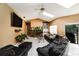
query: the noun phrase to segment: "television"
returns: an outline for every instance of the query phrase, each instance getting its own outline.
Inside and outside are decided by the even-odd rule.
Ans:
[[[12,12],[11,15],[11,26],[14,27],[22,27],[22,20],[16,13]]]

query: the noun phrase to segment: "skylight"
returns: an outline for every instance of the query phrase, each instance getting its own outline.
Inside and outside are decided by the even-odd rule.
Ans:
[[[52,17],[50,18],[54,17],[54,15],[50,13],[47,13],[45,10],[42,14],[48,17]]]

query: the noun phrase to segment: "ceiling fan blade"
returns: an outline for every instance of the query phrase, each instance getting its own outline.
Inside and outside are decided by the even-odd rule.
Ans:
[[[43,11],[41,10],[46,8],[44,8],[44,4],[42,3],[38,5],[36,9],[35,7],[35,10]]]
[[[40,10],[40,7],[39,9],[37,8],[33,9],[36,10]]]

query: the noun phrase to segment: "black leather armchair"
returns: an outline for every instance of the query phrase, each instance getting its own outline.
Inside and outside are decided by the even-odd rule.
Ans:
[[[25,42],[21,44],[17,47],[12,45],[8,45],[0,49],[0,56],[27,56],[28,54],[28,52],[32,46],[32,42]]]

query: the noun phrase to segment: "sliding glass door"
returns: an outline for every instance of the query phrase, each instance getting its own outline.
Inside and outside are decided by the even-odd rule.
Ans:
[[[78,30],[79,32],[78,28],[78,24],[72,24],[70,25],[65,25],[65,29],[66,35],[71,42],[72,43],[77,43],[78,44],[79,43],[78,40],[79,42],[78,38],[79,40],[78,35],[79,37]]]

